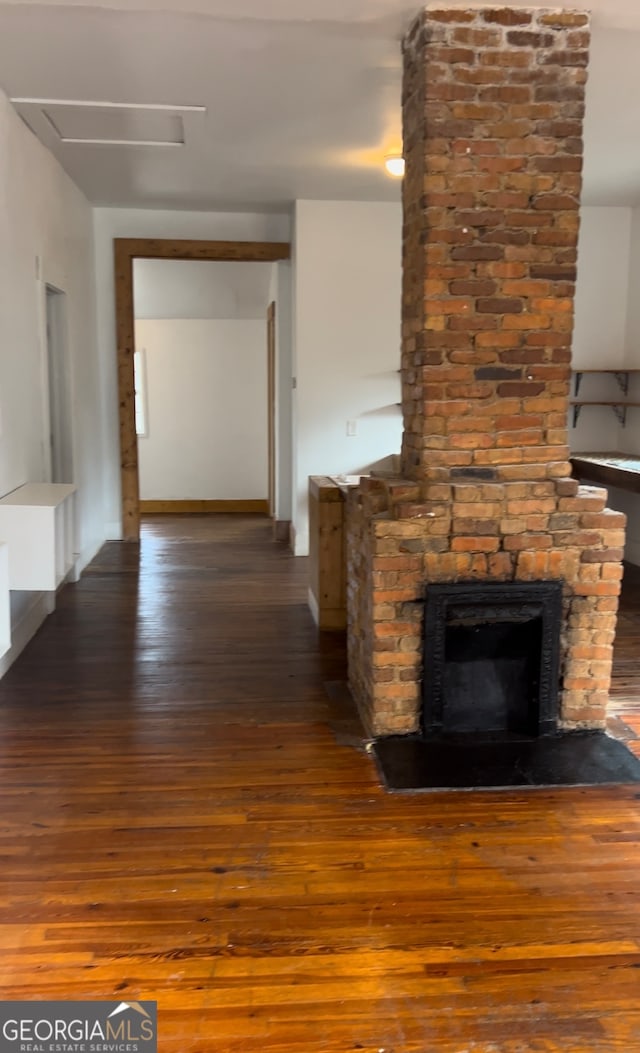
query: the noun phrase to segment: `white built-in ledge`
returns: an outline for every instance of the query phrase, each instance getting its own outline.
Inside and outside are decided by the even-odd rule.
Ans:
[[[8,544],[9,589],[23,591],[55,591],[74,566],[74,526],[75,520],[74,497],[76,487],[70,484],[50,483],[27,483],[0,499],[0,539]]]
[[[0,658],[9,650],[11,642],[10,615],[10,599],[9,580],[8,557],[8,546],[5,542],[0,542]]]

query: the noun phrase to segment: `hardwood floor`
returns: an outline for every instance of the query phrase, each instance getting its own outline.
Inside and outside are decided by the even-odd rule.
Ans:
[[[161,1053],[559,1053],[633,1053],[640,1050],[640,796],[637,786],[389,796],[380,789],[371,758],[335,729],[323,683],[345,677],[341,638],[316,634],[306,606],[306,564],[272,543],[266,520],[228,517],[146,522],[141,546],[108,544],[79,583],[62,590],[57,609],[0,684],[0,997],[7,999],[157,999]],[[640,733],[640,586],[629,579],[617,650],[614,696],[624,724]]]

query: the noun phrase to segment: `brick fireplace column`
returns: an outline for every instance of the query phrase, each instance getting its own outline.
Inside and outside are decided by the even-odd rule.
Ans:
[[[365,480],[348,500],[350,684],[371,733],[414,732],[420,724],[423,602],[430,583],[469,581],[563,581],[559,726],[566,728],[604,725],[620,582],[624,516],[605,509],[606,490],[582,487],[569,477],[567,422],[582,162],[582,128],[589,42],[587,13],[513,8],[423,10],[404,41],[403,123],[406,170],[403,191],[402,407],[403,411],[402,480]]]

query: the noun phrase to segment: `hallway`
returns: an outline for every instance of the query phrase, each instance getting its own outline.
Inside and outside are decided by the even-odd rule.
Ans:
[[[141,546],[108,543],[77,585],[63,589],[55,612],[0,684],[0,994],[3,999],[157,999],[160,1053],[513,1053],[633,1053],[640,1050],[640,821],[637,786],[518,792],[384,795],[369,757],[336,727],[323,683],[345,677],[341,638],[318,636],[306,606],[306,563],[273,543],[266,519],[222,517],[146,520]],[[613,693],[622,716],[640,730],[636,666],[640,609],[637,584],[626,591]]]

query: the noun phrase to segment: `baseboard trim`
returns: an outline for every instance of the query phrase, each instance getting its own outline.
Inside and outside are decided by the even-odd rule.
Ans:
[[[288,543],[290,539],[291,521],[282,519],[283,520],[276,519],[273,524],[274,538],[277,542],[283,542]]]
[[[70,580],[74,582],[79,581],[82,574],[88,565],[95,559],[105,542],[104,540],[96,541],[94,540],[93,544],[78,555],[74,565],[74,575]]]
[[[307,598],[308,606],[316,626],[319,627],[319,607],[315,596],[311,587],[308,587]]]
[[[347,612],[342,608],[320,608],[318,601],[311,587],[309,587],[307,597],[309,610],[317,627],[320,631],[344,631],[347,626]]]
[[[43,592],[37,594],[16,625],[12,626],[12,643],[9,649],[0,660],[0,679],[4,675],[19,656],[48,616],[55,608],[55,593],[49,592]]]
[[[258,514],[267,516],[269,512],[268,499],[251,499],[247,500],[140,500],[139,505],[140,514],[171,515],[210,514]]]

